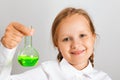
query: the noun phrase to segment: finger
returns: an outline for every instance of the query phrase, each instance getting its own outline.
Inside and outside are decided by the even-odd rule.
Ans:
[[[6,37],[2,37],[2,42],[5,47],[11,49],[17,46],[17,42],[13,40],[10,38]]]
[[[24,25],[21,24],[17,22],[13,22],[9,24],[8,27],[9,28],[13,27],[15,29],[20,32],[26,36],[32,35],[34,31],[34,30],[24,26]]]
[[[16,44],[20,43],[20,42],[24,36],[21,34],[22,35],[13,33],[7,32],[6,31],[5,36],[6,38],[14,41],[18,43]],[[18,37],[18,35],[19,35],[19,36]],[[10,43],[9,42],[9,44],[10,44]]]
[[[1,40],[1,41],[4,46],[8,48],[12,48],[16,46],[21,42],[22,38],[24,35],[21,34],[21,36],[16,35],[16,34],[9,30],[8,32],[7,30]]]
[[[23,34],[17,30],[13,28],[8,29],[8,27],[5,32],[5,34],[6,36],[12,34],[10,35],[15,35],[22,38],[24,35],[25,34]]]

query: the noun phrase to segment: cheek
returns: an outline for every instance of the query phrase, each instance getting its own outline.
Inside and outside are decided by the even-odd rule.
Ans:
[[[59,43],[58,47],[59,51],[63,54],[68,52],[70,48],[69,47],[69,46],[65,44]]]
[[[94,43],[95,42],[91,41],[89,43],[88,41],[88,46],[92,48],[94,47]]]
[[[92,54],[94,49],[94,41],[92,40],[90,41],[88,41],[87,44],[88,50],[90,54]]]
[[[90,49],[90,51],[93,50],[94,46],[94,40],[93,39],[89,39],[85,41],[85,44],[89,51]]]

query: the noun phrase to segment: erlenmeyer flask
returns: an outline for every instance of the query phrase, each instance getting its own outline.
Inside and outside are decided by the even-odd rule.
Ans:
[[[32,42],[32,36],[27,36],[23,39],[25,40],[24,43],[24,47],[20,52],[18,55],[18,61],[22,66],[26,67],[30,67],[35,66],[38,62],[39,58],[39,54],[37,50],[34,48],[33,49]]]

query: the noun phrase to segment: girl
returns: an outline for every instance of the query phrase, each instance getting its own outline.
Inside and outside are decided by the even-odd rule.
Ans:
[[[14,75],[10,75],[11,70],[10,69],[11,65],[10,60],[11,62],[16,49],[16,47],[21,40],[23,36],[33,35],[34,30],[29,29],[27,28],[23,25],[17,22],[14,22],[9,25],[8,26],[4,35],[1,40],[1,44],[2,43],[0,48],[1,50],[0,54],[2,58],[0,58],[0,72],[1,70],[0,76],[0,80],[111,80],[109,76],[104,72],[94,69],[94,44],[96,39],[96,35],[95,31],[94,26],[87,12],[81,9],[77,9],[73,8],[70,7],[63,10],[58,14],[53,23],[51,31],[52,33],[52,40],[55,47],[57,47],[58,51],[57,61],[48,61],[44,62],[39,66],[36,68],[32,70],[30,70],[21,74]]]

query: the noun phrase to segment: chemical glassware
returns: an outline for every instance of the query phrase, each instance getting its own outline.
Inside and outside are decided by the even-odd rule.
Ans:
[[[24,43],[24,47],[20,52],[18,55],[18,61],[22,66],[26,67],[30,67],[35,66],[38,62],[39,58],[39,54],[37,50],[34,48],[33,49],[32,42],[32,36],[27,36],[23,39],[25,40]]]

